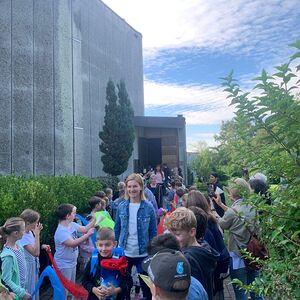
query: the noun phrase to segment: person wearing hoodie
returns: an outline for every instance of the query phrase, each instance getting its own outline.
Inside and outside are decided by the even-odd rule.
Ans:
[[[195,215],[191,210],[184,207],[181,207],[172,212],[167,221],[166,225],[171,234],[173,234],[178,240],[183,253],[191,265],[191,275],[197,279],[203,286],[207,293],[210,300],[213,299],[213,276],[217,263],[220,254],[212,248],[207,242],[202,239],[205,232],[208,220],[206,214],[203,212],[198,220],[198,225]],[[199,244],[196,237],[198,227],[198,231],[202,229],[200,234],[202,238]]]

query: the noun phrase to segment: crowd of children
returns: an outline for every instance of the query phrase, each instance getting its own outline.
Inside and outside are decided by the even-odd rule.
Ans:
[[[54,235],[55,249],[54,259],[64,278],[72,282],[76,282],[77,261],[83,274],[82,285],[89,293],[88,299],[132,299],[131,290],[133,286],[132,273],[133,266],[138,274],[142,295],[137,291],[136,299],[169,299],[190,300],[223,299],[223,279],[229,268],[233,279],[237,271],[241,269],[248,274],[234,239],[235,230],[246,235],[245,226],[232,209],[226,206],[218,193],[212,195],[213,199],[207,198],[193,187],[187,191],[182,182],[178,181],[169,186],[161,203],[165,211],[169,212],[162,225],[163,230],[157,236],[157,227],[161,216],[157,205],[153,204],[155,196],[150,201],[151,191],[144,184],[145,178],[138,174],[131,174],[125,181],[118,184],[118,194],[113,198],[113,192],[110,188],[96,193],[87,202],[91,210],[90,214],[79,218],[76,207],[71,204],[61,204],[57,209],[58,225]],[[43,228],[39,213],[31,209],[26,209],[17,217],[9,218],[0,229],[1,265],[0,299],[40,299],[38,293],[31,297],[39,277],[39,261],[40,249],[51,250],[49,245],[40,245],[40,233]],[[241,207],[242,196],[239,192],[241,188],[248,189],[248,183],[239,178],[229,190],[229,194],[234,202],[233,206],[248,213],[247,209]],[[225,247],[222,230],[231,229],[229,249]],[[234,285],[235,292],[238,300],[246,299],[246,292]],[[223,218],[214,213],[214,204],[223,210]],[[158,169],[159,180],[164,181],[164,174]],[[72,299],[72,295],[66,290],[64,299]],[[251,294],[252,299],[264,299],[259,296]],[[252,273],[253,279],[259,275]],[[150,175],[152,182],[155,176]],[[244,242],[243,236],[240,242]]]

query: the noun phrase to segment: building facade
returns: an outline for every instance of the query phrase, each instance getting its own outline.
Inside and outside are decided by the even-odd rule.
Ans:
[[[91,177],[103,176],[99,135],[104,121],[107,83],[110,78],[117,84],[120,80],[124,80],[136,117],[136,136],[133,153],[124,176],[131,172],[139,170],[142,165],[156,160],[186,170],[185,147],[185,125],[184,118],[166,118],[144,117],[143,65],[142,42],[142,35],[134,29],[102,2],[97,0],[0,0],[0,175],[12,174],[51,175],[78,174]],[[151,142],[158,143],[155,148],[155,159],[144,152],[146,143],[150,147]]]
[[[99,149],[100,141],[98,135],[103,126],[106,89],[106,85],[110,77],[116,84],[123,78],[136,115],[144,115],[143,79],[142,36],[102,2],[97,0],[1,0],[0,6],[0,174],[20,174],[49,175],[78,174],[94,177],[103,175]],[[133,171],[133,157],[129,165],[129,171]]]

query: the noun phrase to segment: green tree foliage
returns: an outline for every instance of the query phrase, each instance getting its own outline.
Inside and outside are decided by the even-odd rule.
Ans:
[[[129,160],[133,151],[133,145],[135,137],[134,117],[134,113],[125,85],[125,81],[120,81],[120,84],[118,84],[118,94],[121,114],[119,119],[120,125],[120,154],[119,158],[124,166],[124,172],[127,168]]]
[[[213,159],[213,151],[207,147],[205,148],[199,149],[196,159],[192,162],[192,167],[196,172],[198,177],[198,181],[203,181],[201,182],[207,183],[209,179],[210,175],[213,170],[214,166]]]
[[[233,76],[232,72],[225,78],[223,85],[231,101],[231,105],[235,105],[237,111],[234,120],[223,124],[221,132],[217,139],[222,145],[218,148],[227,156],[226,169],[232,174],[235,168],[240,170],[246,168],[253,172],[259,170],[264,172],[271,179],[279,179],[283,182],[272,194],[273,202],[271,206],[264,203],[260,197],[253,197],[249,200],[261,213],[259,218],[262,238],[268,247],[270,258],[263,263],[263,270],[261,279],[256,281],[252,288],[274,299],[300,299],[300,137],[300,103],[293,91],[299,88],[300,79],[295,83],[296,74],[300,69],[300,65],[292,67],[300,56],[300,40],[293,44],[297,51],[288,63],[276,67],[277,72],[271,75],[264,70],[259,77],[255,78],[257,83],[251,94],[242,91]]]
[[[215,140],[220,144],[216,149],[220,158],[223,158],[219,165],[220,169],[231,177],[242,176],[242,168],[245,167],[245,163],[241,157],[236,157],[236,149],[241,145],[239,144],[244,142],[236,135],[236,124],[234,120],[230,120],[222,123],[221,128],[219,135],[215,135]]]
[[[191,167],[196,172],[197,176],[197,187],[206,192],[207,188],[207,183],[209,182],[210,174],[213,172],[217,172],[219,176],[221,182],[225,182],[228,178],[224,172],[224,166],[226,162],[226,155],[222,155],[224,151],[223,152],[217,147],[208,147],[205,142],[198,142],[200,143],[196,146],[197,150],[197,157],[193,161]]]
[[[99,134],[101,141],[100,146],[100,150],[103,154],[101,158],[103,165],[103,170],[104,172],[113,176],[117,176],[123,173],[128,168],[128,162],[133,150],[133,144],[135,136],[134,133],[135,132],[133,120],[134,114],[126,88],[123,80],[118,85],[118,95],[117,97],[115,86],[112,80],[109,79],[106,90],[106,97],[107,103],[105,107],[105,113],[103,129]]]

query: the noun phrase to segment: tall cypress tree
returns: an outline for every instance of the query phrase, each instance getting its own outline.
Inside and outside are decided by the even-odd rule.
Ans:
[[[105,115],[103,129],[99,134],[99,136],[102,141],[100,144],[100,150],[103,154],[101,158],[103,165],[103,170],[104,172],[113,176],[117,176],[123,173],[128,168],[128,162],[133,150],[134,134],[135,130],[133,120],[134,114],[126,88],[123,80],[118,85],[118,96],[117,98],[114,82],[110,79],[108,82],[106,90],[106,97],[107,103],[105,107]]]
[[[117,84],[118,90],[118,94],[120,109],[119,124],[120,122],[120,130],[119,134],[121,147],[122,148],[119,159],[121,160],[124,167],[124,172],[128,166],[128,162],[132,154],[133,150],[133,145],[135,137],[134,117],[134,113],[128,94],[126,88],[125,83],[122,79],[118,85]]]

